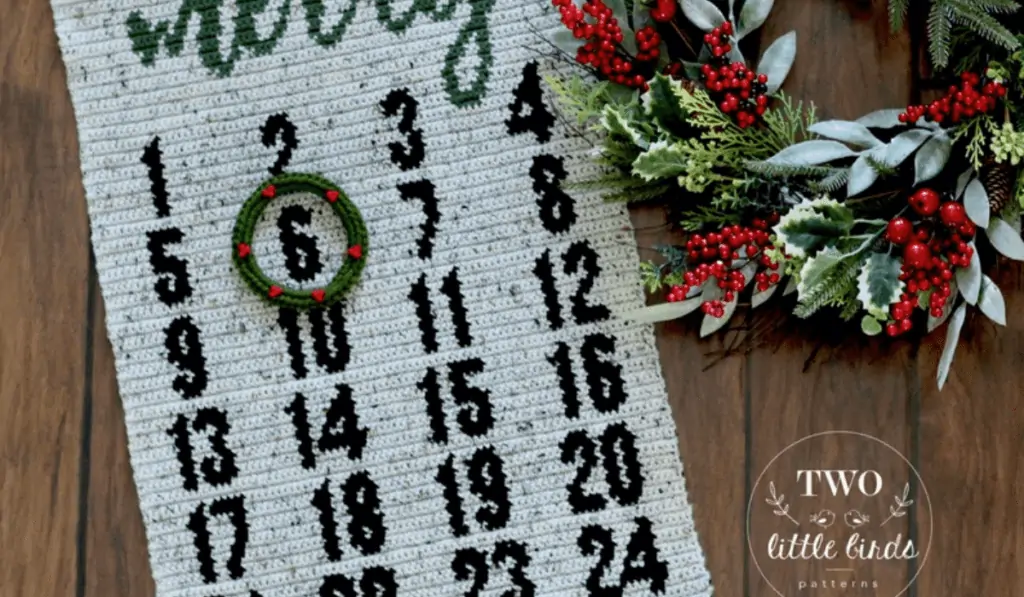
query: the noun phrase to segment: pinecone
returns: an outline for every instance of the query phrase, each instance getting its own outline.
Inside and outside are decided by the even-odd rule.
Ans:
[[[998,214],[1010,199],[1013,187],[1014,173],[1013,168],[1009,164],[996,162],[992,156],[988,156],[982,166],[979,177],[988,195],[992,214]]]

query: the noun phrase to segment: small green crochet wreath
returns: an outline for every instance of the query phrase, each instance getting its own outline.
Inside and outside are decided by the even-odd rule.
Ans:
[[[344,297],[358,282],[365,263],[368,244],[368,234],[360,212],[337,185],[317,175],[311,174],[291,173],[276,176],[262,183],[243,205],[237,218],[233,234],[233,257],[237,270],[245,282],[256,294],[278,305],[302,309],[330,306]],[[255,227],[267,205],[274,199],[300,193],[308,193],[321,197],[330,204],[335,214],[342,220],[347,236],[348,246],[343,264],[327,286],[310,290],[292,289],[267,277],[260,268],[252,249],[252,241]]]

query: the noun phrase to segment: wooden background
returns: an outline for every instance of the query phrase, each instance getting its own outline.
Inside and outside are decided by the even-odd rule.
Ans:
[[[698,526],[720,597],[772,596],[747,557],[744,517],[750,483],[771,457],[792,442],[811,433],[836,429],[856,430],[883,438],[909,457],[930,489],[935,518],[931,556],[907,595],[1018,596],[1024,587],[1024,463],[1020,448],[1024,414],[1019,408],[1024,330],[1024,290],[1019,269],[1003,265],[994,275],[1007,297],[1009,327],[1002,329],[980,319],[969,322],[946,389],[940,394],[933,383],[942,332],[921,344],[837,340],[846,333],[798,324],[775,341],[704,368],[733,336],[698,341],[693,322],[659,326],[659,342]],[[75,122],[47,0],[0,0],[0,186],[0,281],[0,597],[150,597],[153,593],[141,520],[129,466],[123,418],[90,247],[86,206],[80,179]],[[874,109],[904,106],[927,92],[918,72],[920,37],[910,32],[889,36],[883,0],[780,0],[762,33],[768,40],[796,28],[800,50],[785,90],[817,104],[823,117],[853,118]],[[656,242],[661,214],[647,210],[636,213],[642,246]],[[908,530],[921,526],[911,514]]]

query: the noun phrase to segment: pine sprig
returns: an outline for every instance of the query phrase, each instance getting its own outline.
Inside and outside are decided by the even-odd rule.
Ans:
[[[888,7],[888,12],[891,29],[894,33],[903,28],[910,3],[910,0],[890,0]]]
[[[809,317],[822,308],[833,306],[843,306],[849,302],[856,303],[855,297],[857,293],[857,277],[864,260],[863,256],[845,260],[834,269],[825,280],[809,289],[794,310],[796,317],[805,318]]]
[[[992,14],[1008,14],[1016,11],[1021,7],[1016,0],[931,0],[927,23],[929,53],[933,66],[937,69],[943,69],[949,65],[953,37],[952,33],[954,24],[970,28],[973,33],[1009,51],[1014,51],[1020,47],[1020,43],[1010,30]],[[895,30],[897,22],[901,27],[909,5],[909,0],[889,0],[889,17]]]

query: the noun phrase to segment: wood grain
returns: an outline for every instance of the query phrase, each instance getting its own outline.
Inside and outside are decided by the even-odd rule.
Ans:
[[[94,330],[92,390],[93,404],[88,501],[88,520],[86,548],[84,597],[107,597],[112,596],[153,597],[155,589],[147,554],[145,533],[129,459],[124,413],[119,396],[115,375],[113,351],[106,334],[105,317],[102,301],[98,301],[91,314],[91,324]],[[94,290],[98,295],[99,289],[97,281]]]
[[[84,318],[87,312],[89,268],[88,230],[79,172],[74,119],[48,5],[45,1],[0,3],[0,22],[5,25],[0,40],[0,178],[5,197],[0,202],[0,278],[5,283],[0,301],[0,460],[0,597],[74,595],[76,584],[81,452],[88,339]]]
[[[784,329],[763,335],[767,344],[750,352],[747,385],[750,407],[750,546],[748,570],[750,596],[791,595],[840,590],[847,595],[896,595],[907,583],[906,563],[850,560],[843,549],[855,532],[865,539],[888,540],[907,535],[907,518],[898,519],[881,528],[893,490],[900,491],[908,480],[908,467],[899,456],[878,443],[858,435],[832,434],[807,440],[784,452],[793,442],[820,432],[853,431],[878,437],[906,455],[913,422],[907,418],[907,400],[917,386],[908,347],[863,339],[856,327],[836,325],[835,312],[808,322],[790,321]],[[889,39],[885,21],[885,1],[778,3],[762,32],[762,48],[787,31],[796,30],[798,42],[797,60],[783,88],[792,95],[816,103],[820,119],[853,118],[877,109],[904,106],[910,98],[910,43],[905,33]],[[876,470],[886,484],[879,496],[869,498],[856,494],[834,496],[822,485],[810,496],[797,474],[802,469]],[[818,535],[837,542],[836,558],[801,561],[769,558],[768,545],[773,534],[783,539]],[[768,506],[770,483],[786,498],[784,507]],[[868,513],[871,523],[853,530],[846,521]],[[817,516],[824,526],[813,524],[810,517]],[[787,507],[786,515],[775,514]]]

